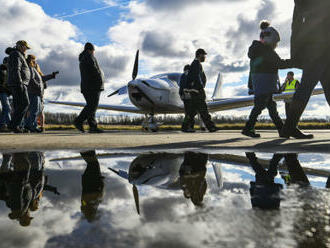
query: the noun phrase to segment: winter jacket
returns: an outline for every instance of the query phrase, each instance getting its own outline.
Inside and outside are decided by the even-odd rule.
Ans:
[[[292,67],[292,60],[285,60],[281,59],[277,53],[270,46],[266,45],[259,41],[253,41],[253,42],[249,49],[248,56],[250,59],[250,71],[252,83],[253,91],[255,95],[270,94],[277,93],[279,90],[278,83],[279,85],[278,69],[284,69]],[[251,86],[251,83],[248,84]]]
[[[179,95],[182,96],[183,94],[184,89],[187,89],[188,87],[188,83],[187,85],[188,81],[187,79],[188,75],[188,72],[184,72],[186,73],[183,73],[180,79],[179,90]]]
[[[83,51],[79,56],[81,80],[81,92],[99,91],[103,91],[104,89],[104,82],[103,73],[99,66],[97,61],[94,55],[88,53],[88,51]]]
[[[303,68],[304,61],[311,61],[311,57],[315,56],[317,58],[323,56],[327,59],[330,54],[329,48],[330,40],[330,34],[329,30],[330,24],[330,17],[329,13],[330,9],[330,0],[295,0],[295,5],[292,24],[291,47],[291,58],[294,60],[296,67]]]
[[[188,84],[190,89],[203,90],[206,84],[207,79],[203,70],[203,68],[199,60],[195,59],[192,63],[188,74]]]
[[[19,51],[16,49],[10,53],[9,58],[9,62],[8,69],[9,67],[8,76],[8,86],[11,87],[15,87],[24,85],[28,85],[30,78],[31,75],[30,70],[25,58],[24,54]]]
[[[43,97],[44,93],[44,88],[45,82],[56,77],[52,74],[41,76],[36,69],[37,68],[31,67],[30,66],[31,75],[31,79],[28,85],[27,89],[29,94],[37,95],[38,96]]]
[[[9,94],[10,92],[8,88],[7,82],[8,80],[8,73],[7,66],[3,64],[1,64],[0,67],[0,93],[5,93]]]

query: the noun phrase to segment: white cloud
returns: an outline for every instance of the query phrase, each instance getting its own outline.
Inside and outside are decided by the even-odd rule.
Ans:
[[[106,75],[106,93],[115,90],[130,81],[135,52],[140,47],[140,76],[148,76],[168,71],[182,71],[183,66],[193,60],[195,49],[202,47],[206,49],[209,55],[204,67],[211,89],[219,71],[224,72],[225,85],[234,82],[241,82],[240,90],[246,86],[246,82],[242,81],[248,74],[248,66],[247,50],[253,39],[258,39],[258,26],[260,19],[268,18],[281,33],[282,41],[278,50],[279,54],[285,58],[289,58],[289,49],[290,25],[293,8],[293,3],[288,3],[284,0],[276,1],[267,0],[225,1],[206,0],[202,1],[183,1],[179,3],[171,1],[165,5],[160,1],[130,1],[123,2],[104,0],[95,0],[112,6],[117,5],[125,9],[116,25],[109,27],[108,35],[112,44],[96,48],[96,55]],[[61,95],[63,100],[77,101],[82,99],[79,88],[80,78],[78,66],[78,56],[84,46],[80,41],[84,34],[72,23],[48,16],[39,5],[24,0],[0,1],[1,7],[0,14],[0,49],[4,50],[8,45],[14,45],[15,40],[24,39],[30,43],[33,49],[29,52],[36,55],[44,72],[49,73],[55,70],[61,70],[57,79],[49,82],[49,88],[46,92],[46,98],[54,99]],[[107,99],[103,97],[102,101],[118,104],[122,102],[123,98],[115,98]],[[56,106],[47,108],[57,110],[61,108]],[[230,91],[229,86],[226,91]]]

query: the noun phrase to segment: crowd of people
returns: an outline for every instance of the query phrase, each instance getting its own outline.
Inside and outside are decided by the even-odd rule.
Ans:
[[[52,73],[48,75],[44,75],[41,70],[34,55],[30,54],[26,56],[26,51],[31,48],[25,40],[18,40],[14,48],[8,47],[5,52],[8,56],[3,59],[3,64],[1,64],[0,89],[0,98],[2,106],[2,111],[0,119],[0,132],[6,132],[23,133],[28,132],[39,133],[44,131],[44,125],[45,121],[43,108],[44,98],[44,91],[47,87],[47,81],[55,78],[58,71]],[[12,105],[10,102],[8,97],[12,96]],[[40,121],[40,129],[38,126],[38,116]]]
[[[317,83],[321,82],[328,104],[330,104],[330,73],[328,67],[330,54],[329,53],[330,35],[327,30],[330,18],[326,10],[330,8],[330,1],[320,0],[312,4],[306,1],[296,0],[293,18],[291,42],[291,58],[284,60],[274,51],[281,39],[279,32],[266,21],[262,21],[260,25],[260,40],[254,40],[249,48],[248,55],[250,61],[249,94],[254,94],[254,106],[241,134],[258,139],[261,135],[255,132],[255,125],[260,114],[266,107],[280,137],[286,138],[309,139],[313,138],[313,134],[305,134],[298,129],[297,124]],[[27,41],[19,40],[14,48],[7,48],[6,53],[10,55],[4,59],[1,69],[0,99],[2,104],[2,114],[0,119],[1,131],[6,131],[10,130],[16,133],[29,132],[42,132],[44,123],[43,108],[43,97],[46,81],[56,77],[57,72],[47,75],[42,73],[34,55],[24,56],[29,47]],[[205,86],[207,80],[202,66],[207,54],[204,49],[199,48],[195,54],[195,58],[191,64],[184,67],[184,72],[181,78],[179,93],[184,104],[185,116],[182,126],[182,132],[194,132],[194,118],[198,113],[206,127],[211,133],[219,130],[211,119],[206,102]],[[98,128],[95,114],[98,107],[101,92],[104,90],[104,75],[94,55],[95,46],[87,41],[83,51],[79,56],[79,63],[81,78],[81,91],[86,101],[85,106],[73,124],[81,132],[85,132],[83,124],[86,119],[90,127],[89,133],[100,133],[104,131]],[[273,98],[273,94],[281,92],[295,92],[294,98],[286,100],[285,106],[287,118],[284,124],[278,113],[276,103]],[[285,83],[280,87],[278,73],[279,69],[287,69],[289,68],[299,68],[303,70],[301,83],[294,79],[294,73],[289,71]],[[12,115],[8,97],[11,93],[13,97],[13,108]],[[37,125],[37,118],[39,114],[41,121],[41,129]]]

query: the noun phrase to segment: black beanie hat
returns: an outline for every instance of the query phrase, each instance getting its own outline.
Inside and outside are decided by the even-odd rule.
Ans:
[[[88,42],[87,42],[84,47],[84,50],[95,50],[94,45],[92,43]]]

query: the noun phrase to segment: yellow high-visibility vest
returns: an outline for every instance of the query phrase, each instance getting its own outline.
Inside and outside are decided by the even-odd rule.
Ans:
[[[292,92],[296,90],[296,86],[297,80],[295,80],[291,81],[292,82],[287,81],[285,87],[284,92]]]

